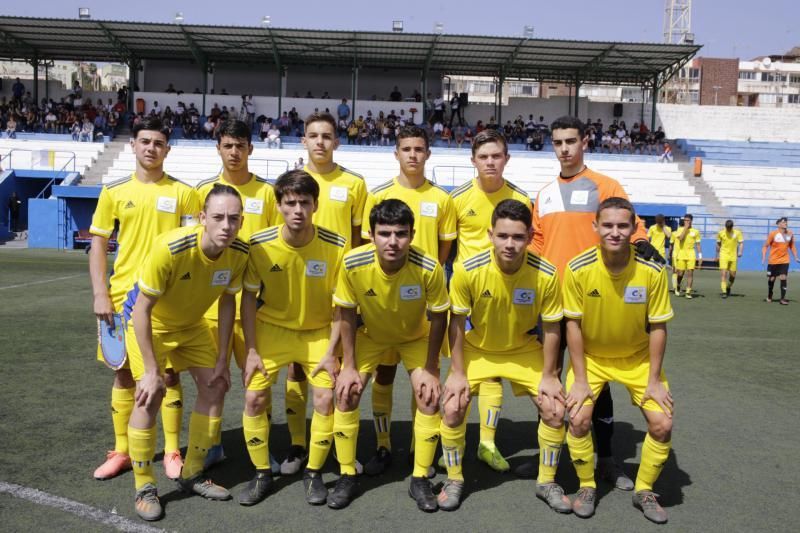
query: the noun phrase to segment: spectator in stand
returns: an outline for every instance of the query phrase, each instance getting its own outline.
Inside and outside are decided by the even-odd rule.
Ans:
[[[671,147],[669,143],[665,143],[664,146],[663,151],[659,157],[657,162],[664,162],[671,163],[673,160],[673,156]]]
[[[324,91],[323,96],[322,94],[321,99],[330,99],[330,97],[328,91]]]
[[[621,139],[618,134],[612,136],[611,141],[611,152],[617,154],[621,153]],[[625,130],[618,129],[617,131],[618,133]]]
[[[339,121],[345,121],[345,125],[348,119],[349,119],[351,111],[346,98],[342,98],[341,103],[337,107],[337,116]]]
[[[217,125],[219,121],[218,115],[213,115],[208,117],[203,125],[203,134],[205,139],[209,139],[214,137],[214,133],[216,129]]]
[[[90,142],[94,140],[94,124],[90,121],[88,116],[85,116],[81,127],[79,140],[82,142]]]
[[[511,144],[513,142],[514,128],[512,123],[509,119],[503,127],[502,132],[505,138],[507,144]]]
[[[486,129],[498,130],[499,126],[494,116],[492,116],[486,125]]]
[[[530,139],[529,144],[529,148],[534,151],[542,151],[544,144],[544,134],[541,129],[537,128],[533,133]]]
[[[12,104],[16,102],[18,106],[21,105],[23,96],[26,93],[24,84],[21,82],[19,77],[17,77],[14,84],[12,86]]]
[[[458,118],[459,125],[463,127],[463,116],[460,103],[461,105],[460,99],[458,93],[454,93],[450,100],[451,115],[449,124],[452,129],[453,122],[455,118]]]
[[[646,134],[646,147],[648,154],[653,155],[657,153],[657,145],[656,136],[654,132],[651,131]]]
[[[308,90],[307,93],[304,98],[311,99],[313,99],[314,98],[310,90]]]
[[[624,153],[626,152],[631,154],[633,153],[632,146],[632,140],[629,134],[626,133],[621,139],[620,142],[620,153]]]
[[[80,141],[81,129],[81,124],[76,118],[72,123],[70,131],[71,135],[73,141]]]
[[[465,130],[464,137],[464,141],[469,145],[467,146],[471,147],[473,143],[473,138],[474,136],[472,131],[470,127],[466,125]]]
[[[297,161],[294,165],[294,169],[297,170],[303,169],[304,165],[305,165],[303,157],[299,157]]]
[[[167,93],[175,93],[177,92],[172,83],[169,83],[168,86],[164,92]]]
[[[8,210],[10,218],[10,231],[15,232],[19,231],[19,218],[20,210],[22,203],[15,190],[10,195],[7,205]]]
[[[16,137],[17,124],[16,119],[16,115],[12,113],[7,121],[6,126],[5,132],[9,139],[15,139]]]
[[[445,105],[443,97],[439,93],[433,101],[433,121],[444,123],[444,115]]]
[[[461,146],[465,140],[465,136],[466,128],[462,125],[458,125],[453,131],[453,135],[457,144],[457,148],[461,148]]]
[[[281,132],[276,125],[274,121],[270,126],[270,129],[268,130],[266,140],[267,148],[281,148],[281,140],[280,138]]]
[[[106,130],[107,126],[107,122],[105,112],[101,111],[95,118],[93,124],[94,125],[95,141],[98,134],[101,138],[103,136]]]
[[[484,124],[482,120],[478,120],[475,127],[475,135],[479,134],[482,131],[486,129],[486,127]]]
[[[657,147],[657,151],[660,150],[662,145],[665,141],[665,133],[662,128],[663,127],[659,126],[656,131],[654,135],[655,137]]]
[[[447,141],[447,146],[450,147],[452,138],[452,133],[451,129],[449,125],[445,125],[442,130],[441,136],[440,137],[443,142]]]
[[[354,145],[357,143],[359,128],[355,121],[351,120],[348,125],[347,130],[347,139],[349,145]]]
[[[278,121],[277,129],[278,128],[281,134],[285,135],[289,135],[291,129],[290,126],[290,119],[287,112],[285,110]]]
[[[271,126],[271,120],[266,118],[262,114],[257,121],[259,125],[259,137],[262,142],[265,142],[268,132]]]
[[[434,138],[437,137],[441,138],[441,135],[444,129],[444,124],[443,126],[442,122],[437,121],[433,124],[432,131],[433,129]]]
[[[398,102],[402,101],[402,95],[398,88],[398,86],[394,86],[394,90],[390,93],[389,98],[390,101]]]
[[[221,89],[220,95],[227,95],[229,94],[226,89],[227,88],[222,88],[222,91]]]
[[[611,153],[612,147],[611,140],[612,142],[612,137],[611,132],[607,131],[603,133],[601,142],[601,146],[600,153],[603,153],[603,151],[607,151],[607,153]]]

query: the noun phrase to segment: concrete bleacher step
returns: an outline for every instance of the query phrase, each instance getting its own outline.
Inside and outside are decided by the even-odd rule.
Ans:
[[[116,140],[110,143],[96,161],[83,175],[81,182],[84,185],[92,185],[101,184],[106,173],[114,164],[118,157],[123,151],[126,146],[130,146],[128,141]]]

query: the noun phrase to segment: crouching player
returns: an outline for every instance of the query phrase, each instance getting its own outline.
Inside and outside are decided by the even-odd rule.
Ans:
[[[410,376],[417,408],[414,424],[415,451],[414,466],[409,493],[422,511],[436,512],[438,505],[426,475],[432,464],[438,442],[440,421],[439,408],[439,356],[446,328],[446,312],[449,306],[443,271],[436,258],[426,255],[420,248],[411,245],[414,235],[414,214],[407,204],[397,199],[387,199],[377,204],[369,213],[370,235],[373,242],[355,249],[346,255],[340,274],[334,301],[340,309],[343,365],[336,382],[336,410],[334,414],[334,431],[337,454],[342,470],[342,479],[348,476],[351,482],[339,483],[328,498],[328,506],[335,508],[345,507],[352,500],[356,441],[359,424],[359,401],[370,376],[379,364],[383,353],[391,348],[398,353]],[[356,308],[361,311],[364,326],[356,331]],[[426,317],[426,311],[430,313],[430,323]]]
[[[133,376],[136,382],[135,406],[129,422],[128,437],[136,487],[136,513],[145,520],[157,520],[164,514],[157,494],[152,465],[156,442],[155,418],[165,391],[164,375],[167,357],[176,371],[189,370],[197,386],[197,399],[190,419],[188,449],[178,484],[185,492],[193,492],[213,500],[229,499],[230,495],[226,489],[215,484],[203,474],[203,463],[218,431],[224,395],[230,386],[227,355],[235,313],[235,295],[240,289],[248,257],[248,245],[237,238],[242,219],[242,199],[233,187],[219,185],[209,191],[200,215],[200,225],[168,231],[155,239],[125,304],[127,349]],[[207,323],[202,316],[207,308],[219,298],[219,344],[215,346]]]
[[[563,424],[564,398],[556,368],[560,339],[560,322],[563,316],[559,281],[555,266],[526,249],[532,240],[531,210],[518,200],[508,199],[500,202],[494,209],[488,234],[492,248],[455,264],[450,288],[451,308],[450,337],[452,356],[451,369],[443,390],[441,440],[448,476],[438,497],[440,510],[454,510],[459,506],[464,485],[462,470],[465,443],[466,419],[471,396],[484,381],[500,378],[509,380],[516,395],[528,394],[540,412],[541,420],[538,433],[541,460],[536,492],[550,507],[559,512],[571,512],[571,505],[563,490],[554,480],[565,432]],[[470,316],[474,328],[465,334],[466,316]],[[541,315],[541,329],[536,328]]]
[[[573,504],[575,514],[586,519],[594,513],[596,497],[594,474],[593,443],[589,432],[594,405],[592,401],[609,381],[616,381],[628,387],[633,402],[641,408],[648,425],[632,502],[648,519],[659,524],[667,521],[666,513],[656,500],[652,487],[669,456],[672,425],[673,400],[662,369],[667,334],[666,323],[673,315],[669,297],[667,277],[664,267],[654,261],[643,259],[631,244],[630,239],[636,228],[634,208],[629,201],[613,196],[599,204],[594,225],[601,242],[571,260],[565,273],[564,292],[564,314],[567,318],[567,336],[571,365],[567,378],[566,406],[570,413],[570,426],[567,443],[580,483],[580,488]]]

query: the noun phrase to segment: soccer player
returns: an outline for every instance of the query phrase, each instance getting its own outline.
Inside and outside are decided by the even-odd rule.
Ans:
[[[433,183],[425,177],[425,164],[430,156],[429,140],[424,130],[415,126],[403,126],[396,137],[395,157],[400,167],[398,176],[372,190],[367,197],[364,212],[367,218],[373,206],[384,200],[392,198],[401,200],[411,208],[415,221],[415,233],[412,243],[424,253],[437,259],[443,265],[450,253],[452,242],[456,237],[456,219],[453,201],[447,192]],[[391,449],[390,432],[393,383],[399,359],[397,352],[389,352],[377,368],[372,390],[372,404],[378,449],[376,455],[364,466],[364,472],[370,475],[380,475],[391,463]],[[369,238],[368,226],[369,222],[366,217],[362,225],[362,238]]]
[[[560,323],[563,317],[559,281],[555,266],[526,249],[532,239],[531,212],[526,204],[508,198],[500,202],[492,213],[489,237],[493,247],[456,264],[450,286],[451,307],[450,330],[452,362],[442,395],[441,441],[448,476],[438,497],[439,508],[448,512],[459,507],[464,486],[462,467],[468,409],[471,396],[483,381],[494,378],[508,379],[517,395],[526,394],[531,397],[541,416],[538,432],[541,459],[536,494],[557,512],[571,512],[571,506],[562,489],[554,480],[565,432],[563,422],[564,408],[562,387],[558,377],[557,364],[560,336]],[[466,316],[470,316],[473,328],[465,333]]]
[[[699,231],[692,227],[693,216],[687,213],[683,218],[683,225],[677,229],[674,233],[675,262],[673,266],[673,287],[676,296],[680,296],[681,291],[680,286],[685,275],[686,279],[686,286],[685,295],[687,299],[692,299],[693,274],[696,266],[697,261],[702,261],[701,244],[701,236]]]
[[[417,410],[414,420],[415,462],[409,492],[421,511],[436,512],[438,505],[427,477],[437,448],[440,422],[439,407],[439,355],[447,324],[446,315],[449,305],[443,270],[437,260],[411,244],[414,234],[414,215],[406,204],[396,199],[386,199],[375,205],[369,214],[371,243],[355,249],[346,255],[333,300],[340,309],[343,358],[342,368],[336,380],[336,409],[334,415],[334,431],[337,456],[341,466],[342,476],[328,499],[329,507],[342,508],[349,504],[354,494],[355,450],[359,424],[358,406],[364,387],[386,351],[391,350],[398,353],[408,371],[416,400]],[[356,311],[359,307],[364,326],[356,330]],[[426,312],[430,312],[430,322],[426,317]]]
[[[744,239],[741,231],[734,228],[734,224],[732,220],[726,220],[725,225],[725,229],[719,231],[717,235],[716,250],[716,256],[721,274],[721,295],[723,299],[728,297],[731,292],[731,288],[735,280],[737,269],[737,259],[742,256],[744,245]]]
[[[581,486],[573,503],[573,513],[586,519],[594,514],[596,498],[594,471],[594,446],[589,432],[595,400],[608,382],[615,381],[627,387],[633,403],[641,408],[647,422],[648,432],[643,443],[640,467],[636,479],[633,502],[650,521],[665,523],[668,517],[657,501],[652,487],[667,460],[671,445],[672,415],[674,404],[662,367],[667,339],[666,322],[673,317],[665,268],[661,264],[643,257],[630,242],[637,223],[633,206],[624,198],[609,198],[599,204],[594,225],[601,242],[569,261],[564,280],[564,314],[567,318],[567,336],[571,365],[567,377],[566,407],[569,411],[570,421],[567,444]]]
[[[781,293],[780,304],[785,306],[789,303],[786,297],[787,281],[790,259],[790,250],[794,255],[795,261],[800,263],[793,233],[788,227],[788,217],[781,217],[776,222],[778,229],[772,231],[768,236],[762,249],[762,266],[765,262],[767,250],[769,250],[768,271],[768,295],[765,301],[772,302],[775,279],[780,278],[780,287]]]
[[[457,219],[457,261],[462,261],[490,247],[491,243],[488,238],[488,231],[491,226],[491,214],[500,201],[507,199],[516,199],[530,207],[530,199],[527,193],[502,177],[504,169],[510,158],[505,137],[495,130],[483,130],[473,140],[471,161],[478,173],[477,177],[451,191]],[[478,401],[480,425],[480,438],[477,455],[479,459],[497,471],[508,471],[509,464],[495,445],[495,435],[503,402],[503,389],[501,381],[488,381],[480,385]]]
[[[250,238],[251,252],[244,281],[245,292],[242,298],[242,319],[247,356],[243,380],[246,391],[243,418],[243,429],[249,455],[257,473],[239,496],[239,504],[248,506],[256,504],[266,497],[272,485],[268,443],[269,429],[265,403],[280,368],[292,363],[300,363],[313,388],[314,413],[312,419],[308,461],[303,479],[307,503],[316,505],[325,504],[328,494],[320,473],[333,439],[333,388],[336,362],[333,352],[338,339],[338,326],[331,327],[334,317],[333,294],[347,238],[312,223],[312,217],[318,206],[319,186],[309,174],[302,170],[292,170],[279,177],[275,185],[275,194],[284,223],[253,234]],[[264,302],[257,307],[257,298]]]
[[[217,136],[217,151],[222,161],[223,169],[219,176],[200,182],[197,186],[200,201],[204,201],[207,194],[218,184],[228,185],[236,190],[240,195],[244,204],[242,227],[239,233],[239,238],[246,242],[251,234],[279,223],[280,217],[277,208],[273,187],[266,180],[251,173],[248,166],[248,159],[253,150],[251,130],[244,121],[231,119],[221,123]],[[243,370],[246,354],[239,310],[241,297],[237,294],[236,316],[232,336],[232,352],[239,370]],[[214,447],[210,450],[206,459],[206,468],[225,459],[221,441],[221,425],[220,432],[216,438]],[[216,300],[205,314],[216,343],[218,339],[218,306]],[[271,397],[266,400],[270,405],[267,410],[271,413]]]
[[[651,244],[663,258],[667,258],[666,249],[666,243],[671,242],[672,231],[670,227],[665,224],[665,218],[663,214],[657,214],[655,217],[655,223],[648,228],[647,232],[647,236]]]
[[[539,192],[533,208],[533,239],[531,249],[556,266],[562,280],[568,260],[599,241],[592,227],[595,212],[600,202],[610,197],[628,197],[621,185],[614,179],[591,170],[584,164],[584,154],[588,146],[588,138],[584,125],[578,118],[565,116],[557,119],[551,125],[553,149],[560,164],[559,176]],[[613,403],[610,393],[606,388],[598,399],[593,423],[599,455],[598,467],[600,476],[621,490],[633,490],[633,483],[617,465],[614,459],[611,444],[613,432]],[[638,250],[648,258],[654,257],[664,261],[648,240],[643,225],[639,225],[633,239]],[[562,357],[566,348],[565,321],[562,325],[561,347]]]
[[[89,267],[94,299],[93,307],[97,320],[113,325],[113,315],[121,312],[127,291],[134,285],[136,273],[156,236],[166,231],[194,223],[200,208],[196,194],[192,187],[164,173],[163,164],[169,150],[169,129],[158,118],[146,117],[133,127],[131,144],[136,160],[136,170],[132,175],[103,186],[91,224],[92,243],[89,255]],[[111,411],[115,437],[115,449],[108,452],[106,461],[93,472],[96,479],[109,479],[131,468],[128,440],[128,423],[134,404],[135,385],[128,360],[123,367],[116,371],[111,396]],[[161,411],[165,440],[165,453],[163,463],[167,476],[173,479],[179,477],[183,462],[179,451],[182,414],[182,389],[178,376],[170,368],[166,375],[166,391]],[[118,249],[111,276],[107,279],[107,244],[117,225]],[[96,353],[98,360],[104,361],[99,345]]]
[[[183,491],[197,494],[212,500],[230,499],[229,492],[211,481],[203,472],[204,460],[219,431],[223,398],[230,385],[228,364],[229,342],[235,315],[235,293],[240,290],[248,256],[248,245],[236,237],[242,222],[242,200],[234,188],[218,184],[206,197],[203,209],[199,215],[200,225],[172,230],[156,237],[140,269],[137,281],[128,294],[124,306],[127,323],[126,339],[132,374],[136,382],[135,406],[131,415],[128,432],[136,489],[136,512],[144,520],[158,520],[164,513],[158,497],[152,465],[156,442],[155,417],[165,391],[164,376],[167,358],[176,371],[189,370],[197,386],[197,398],[190,420],[187,456],[177,482]],[[209,326],[203,316],[214,300],[219,300],[219,343],[214,344]]]

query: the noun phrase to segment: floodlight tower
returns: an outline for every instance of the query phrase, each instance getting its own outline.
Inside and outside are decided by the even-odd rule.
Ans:
[[[692,0],[665,0],[665,10],[663,35],[664,43],[669,44],[690,44],[694,42],[694,37],[691,31],[691,16]]]

